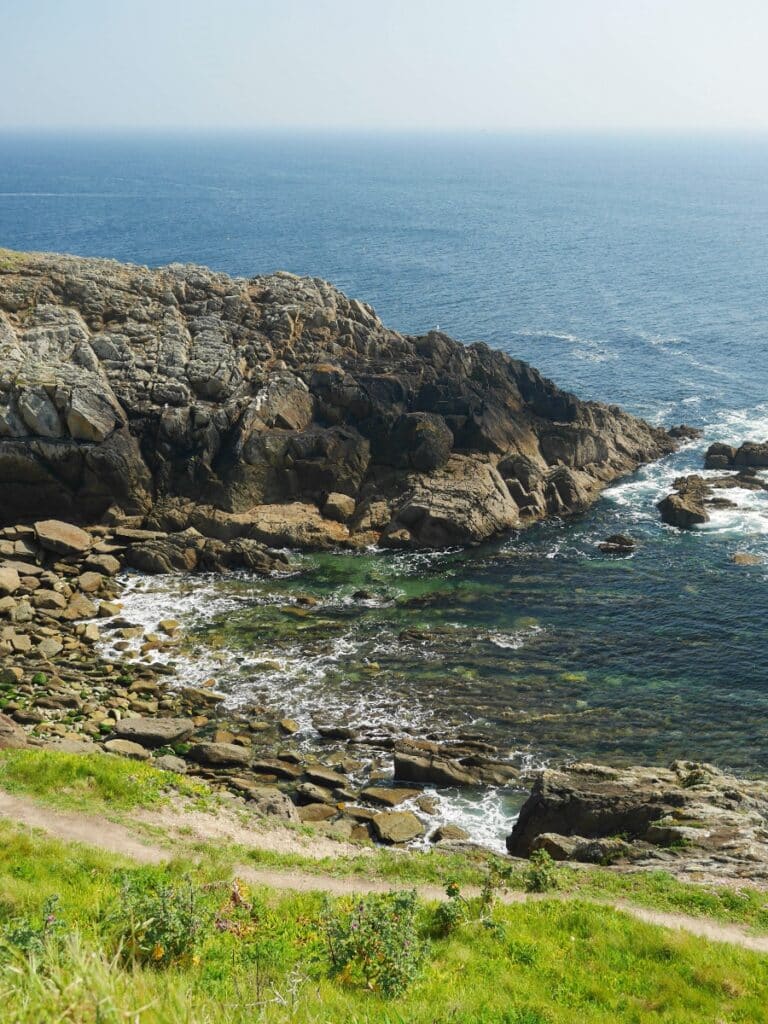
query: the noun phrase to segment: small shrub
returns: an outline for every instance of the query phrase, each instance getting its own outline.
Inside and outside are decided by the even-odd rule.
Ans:
[[[448,899],[438,905],[433,914],[433,931],[436,936],[445,937],[453,932],[467,919],[468,911],[467,901],[461,896],[460,889],[456,883],[450,882],[445,889]]]
[[[537,948],[533,943],[511,940],[508,945],[508,953],[511,960],[516,963],[523,966],[534,966],[538,960],[538,952]]]
[[[356,900],[349,910],[334,909],[330,903],[326,903],[323,916],[323,927],[332,974],[344,982],[364,985],[388,998],[400,994],[417,976],[426,955],[426,945],[419,937],[417,927],[418,905],[415,890],[381,895],[372,895]]]
[[[12,919],[3,930],[2,938],[6,947],[26,955],[42,956],[50,946],[61,939],[67,928],[66,924],[59,915],[58,908],[59,900],[58,896],[51,896],[45,901],[39,914],[29,917]]]
[[[558,883],[556,866],[550,854],[541,849],[533,852],[530,857],[528,865],[524,873],[525,888],[527,892],[543,893],[557,888]]]
[[[109,919],[121,959],[125,962],[158,968],[164,968],[191,962],[207,917],[197,888],[189,881],[180,885],[148,883],[142,878],[128,880],[123,886],[118,903]]]

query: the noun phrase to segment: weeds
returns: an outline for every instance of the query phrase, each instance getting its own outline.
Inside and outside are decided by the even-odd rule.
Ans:
[[[530,856],[528,865],[524,873],[525,888],[527,892],[538,893],[545,893],[558,887],[557,869],[551,855],[542,849],[533,852]]]
[[[355,900],[347,910],[326,902],[323,914],[323,928],[332,975],[346,983],[361,984],[390,998],[404,991],[420,971],[428,948],[418,935],[417,924],[418,905],[415,890],[405,892],[369,896]]]

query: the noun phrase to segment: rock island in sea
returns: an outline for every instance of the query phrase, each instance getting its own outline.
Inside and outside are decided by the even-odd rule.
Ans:
[[[439,332],[407,337],[385,327],[367,304],[348,298],[323,280],[285,274],[236,279],[196,266],[172,266],[156,270],[70,256],[0,252],[0,747],[52,744],[71,750],[98,749],[210,778],[271,815],[325,825],[350,839],[402,843],[423,837],[428,804],[420,785],[529,785],[493,746],[471,737],[445,743],[409,736],[370,760],[370,751],[343,722],[317,726],[322,748],[310,753],[290,745],[296,722],[224,710],[215,686],[191,687],[153,654],[177,642],[172,607],[150,635],[120,615],[121,569],[158,573],[287,571],[293,550],[383,547],[413,549],[478,543],[550,516],[562,518],[585,510],[608,483],[675,449],[677,436],[618,409],[563,392],[528,365],[479,344],[465,346]],[[732,873],[739,874],[756,849],[754,818],[768,806],[764,789],[687,763],[654,775],[582,767],[539,778],[508,849],[521,855],[541,847],[570,859],[646,859],[677,844],[675,857],[702,870],[723,836],[730,841]],[[104,629],[122,641],[141,640],[140,659],[105,659],[97,645]],[[462,830],[445,826],[430,838],[446,843],[464,841]],[[626,837],[616,849],[590,843],[617,832]],[[382,779],[382,757],[397,784]]]

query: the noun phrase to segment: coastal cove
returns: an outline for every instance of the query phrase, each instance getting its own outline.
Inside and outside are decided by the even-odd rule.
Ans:
[[[315,722],[416,736],[489,742],[521,769],[576,758],[607,764],[665,764],[676,757],[706,760],[741,774],[768,772],[764,723],[768,702],[766,611],[768,504],[765,493],[740,492],[703,527],[685,534],[661,524],[656,506],[680,475],[700,472],[709,444],[767,440],[768,408],[765,401],[766,323],[756,284],[766,266],[759,225],[766,212],[762,171],[767,154],[755,143],[716,158],[705,144],[557,145],[480,140],[467,151],[437,141],[416,146],[399,143],[228,142],[227,181],[208,146],[142,142],[126,154],[125,143],[91,142],[89,167],[49,159],[56,141],[6,139],[0,214],[3,245],[127,258],[155,266],[172,259],[205,262],[231,273],[251,275],[278,267],[326,276],[377,311],[386,322],[422,333],[439,325],[467,341],[480,337],[535,365],[580,396],[616,402],[660,428],[686,421],[704,434],[632,473],[617,476],[590,508],[564,520],[539,522],[478,546],[441,552],[367,549],[295,555],[274,577],[252,576],[240,566],[228,575],[120,576],[122,616],[152,634],[160,620],[174,617],[182,626],[170,654],[185,685],[215,678],[229,712],[255,705],[300,727],[291,743],[309,754],[322,749]],[[468,825],[498,848],[523,798],[524,788],[500,799],[448,793],[444,817]],[[144,638],[117,638],[106,630],[97,649],[108,660],[140,646]],[[627,557],[606,556],[597,545],[616,532],[633,536],[639,544]],[[366,181],[389,189],[391,206],[364,214]],[[337,214],[331,222],[313,220],[319,182]],[[176,174],[183,166],[199,189],[180,189]],[[277,177],[273,166],[287,156],[295,172]],[[365,249],[355,243],[355,223],[366,223]],[[756,564],[734,564],[736,554],[749,555]],[[643,233],[630,231],[642,208]],[[601,179],[600,167],[611,168],[611,186]],[[719,195],[726,169],[731,185]],[[34,170],[44,152],[46,172]],[[739,250],[738,274],[729,254]]]

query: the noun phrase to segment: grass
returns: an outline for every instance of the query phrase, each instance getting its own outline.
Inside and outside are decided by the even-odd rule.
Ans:
[[[104,754],[75,755],[45,750],[19,750],[0,752],[0,778],[5,791],[28,795],[54,806],[94,814],[129,815],[132,810],[158,807],[177,796],[191,798],[196,807],[215,812],[217,797],[205,783],[155,769],[146,764]],[[480,886],[486,876],[491,858],[486,853],[458,854],[435,850],[407,852],[395,849],[365,849],[358,855],[345,855],[316,859],[296,853],[282,853],[235,846],[219,840],[214,844],[191,841],[185,845],[182,834],[173,844],[175,848],[183,847],[187,855],[217,871],[236,863],[338,877],[381,879],[405,886],[422,884]],[[580,869],[561,866],[557,870],[559,893],[589,899],[624,900],[656,909],[706,917],[768,931],[768,892],[748,886],[738,888],[681,882],[665,871],[626,873],[599,867]],[[524,889],[524,864],[510,870],[509,888]],[[142,823],[140,829],[160,843],[166,841],[162,831]]]
[[[470,920],[440,939],[430,929],[431,907],[420,905],[421,928],[430,945],[427,963],[414,985],[403,995],[389,1001],[342,978],[331,977],[319,937],[322,899],[317,893],[289,894],[260,890],[247,896],[264,904],[257,929],[238,937],[209,924],[193,960],[164,971],[119,965],[108,920],[121,899],[121,884],[127,879],[148,887],[189,879],[206,894],[213,920],[227,894],[234,863],[363,878],[382,878],[403,885],[423,883],[478,885],[487,872],[487,856],[383,850],[320,860],[235,847],[231,844],[175,845],[187,856],[163,867],[140,867],[113,855],[40,837],[0,822],[0,933],[13,921],[39,914],[46,899],[57,895],[67,931],[63,943],[47,951],[44,962],[15,954],[0,956],[0,1017],[11,1024],[109,1024],[130,1019],[141,1024],[244,1024],[255,1020],[384,1024],[452,1021],[456,1024],[568,1024],[572,1021],[689,1024],[764,1021],[768,990],[768,960],[756,954],[656,928],[589,901],[596,899],[624,899],[659,908],[768,928],[768,898],[764,892],[685,885],[663,872],[622,874],[606,869],[558,868],[558,898],[527,905],[497,905],[485,924]],[[155,807],[179,793],[214,805],[204,784],[106,755],[70,755],[47,751],[10,751],[0,759],[4,789],[93,813]],[[511,872],[509,886],[523,889],[522,865]]]
[[[13,271],[25,263],[27,258],[27,254],[8,249],[0,248],[0,271]]]
[[[468,855],[449,853],[438,850],[414,851],[380,848],[353,856],[346,855],[319,858],[248,848],[241,851],[240,861],[259,867],[285,869],[299,869],[303,872],[340,878],[378,879],[405,885],[426,884],[444,885],[451,881],[464,885],[481,885],[487,873],[488,855],[480,853],[474,857]]]
[[[213,800],[213,794],[203,783],[156,769],[145,763],[99,753],[89,754],[70,754],[49,750],[22,750],[4,751],[0,756],[0,777],[3,789],[10,793],[29,795],[54,806],[94,813],[103,813],[108,810],[126,811],[160,806],[172,794],[190,797],[204,803]]]
[[[47,896],[60,896],[59,915],[66,926],[61,942],[32,958],[7,949],[0,957],[0,1018],[6,1024],[176,1024],[267,1024],[344,1022],[348,1024],[571,1024],[576,1020],[585,1024],[750,1024],[765,1021],[768,1002],[768,958],[753,953],[659,929],[581,900],[545,900],[534,904],[494,907],[486,921],[466,921],[442,939],[431,932],[432,908],[420,905],[420,928],[430,947],[426,963],[414,984],[402,995],[390,1000],[329,972],[321,931],[322,899],[316,894],[280,894],[262,889],[241,894],[260,908],[252,926],[237,933],[212,924],[229,898],[230,885],[213,867],[183,861],[160,867],[135,867],[121,858],[21,832],[6,824],[0,826],[0,933],[14,920],[38,913]],[[126,879],[149,889],[170,881],[193,880],[213,914],[192,959],[167,970],[122,966],[109,923]]]

